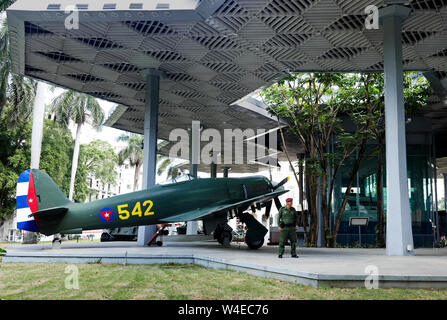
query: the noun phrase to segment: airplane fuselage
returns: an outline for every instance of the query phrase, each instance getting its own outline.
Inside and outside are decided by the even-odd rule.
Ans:
[[[271,192],[272,188],[268,179],[260,176],[246,178],[217,178],[197,179],[164,185],[157,185],[146,190],[126,194],[82,204],[78,203],[70,203],[65,206],[69,209],[62,218],[53,220],[49,219],[45,222],[45,227],[40,229],[43,234],[68,233],[76,233],[82,230],[107,229],[163,223],[162,219],[213,205],[223,205],[235,203]]]

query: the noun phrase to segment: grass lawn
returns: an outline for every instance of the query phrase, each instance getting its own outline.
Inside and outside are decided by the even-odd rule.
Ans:
[[[76,265],[79,271],[79,290],[65,289],[66,269],[68,265],[64,264],[44,264],[0,263],[0,299],[163,299],[281,299],[418,299],[447,299],[447,290],[384,289],[368,290],[364,288],[358,289],[314,288],[276,280],[257,277],[233,271],[210,269],[193,265],[170,264],[158,265],[114,265],[88,264]]]

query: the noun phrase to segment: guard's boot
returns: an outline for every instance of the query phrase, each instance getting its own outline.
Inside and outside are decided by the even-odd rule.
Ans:
[[[278,258],[282,258],[283,256],[282,255],[278,255]]]

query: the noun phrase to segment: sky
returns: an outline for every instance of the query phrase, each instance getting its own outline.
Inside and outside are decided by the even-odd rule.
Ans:
[[[116,141],[118,137],[127,132],[109,127],[104,126],[98,131],[88,124],[83,127],[81,137],[81,144],[87,144],[94,140],[101,140],[105,141],[109,143],[113,146],[117,148],[121,148],[125,146],[125,143]],[[64,89],[60,88],[55,89],[53,93],[50,89],[50,85],[44,83],[46,90],[45,101],[45,105],[50,105],[53,99],[64,92]],[[107,119],[110,114],[118,104],[99,99],[96,99],[100,105]],[[76,125],[72,124],[71,123],[70,127],[72,134],[74,140],[76,131]]]

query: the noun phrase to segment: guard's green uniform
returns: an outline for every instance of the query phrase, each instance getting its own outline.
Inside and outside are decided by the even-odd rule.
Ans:
[[[296,257],[296,244],[297,240],[295,227],[298,226],[298,215],[295,209],[291,206],[290,211],[287,207],[283,207],[279,210],[277,222],[279,227],[281,220],[285,225],[280,232],[280,236],[279,247],[278,255],[282,256],[284,253],[286,240],[289,239],[291,243],[291,255]]]

